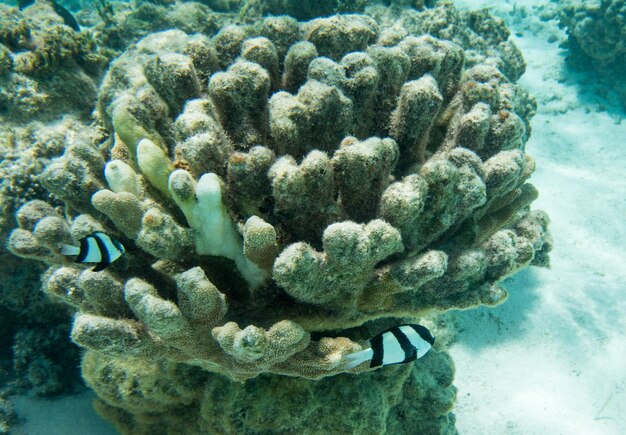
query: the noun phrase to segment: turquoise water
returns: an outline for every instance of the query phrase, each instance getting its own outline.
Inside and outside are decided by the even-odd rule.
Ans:
[[[441,361],[426,358],[415,363],[416,375],[407,375],[405,367],[383,367],[375,375],[329,377],[328,385],[267,374],[232,389],[227,382],[221,390],[204,378],[211,371],[193,358],[167,358],[185,361],[192,368],[187,378],[207,385],[204,398],[187,398],[155,411],[156,426],[126,425],[130,415],[147,417],[131,405],[127,408],[103,388],[96,395],[86,387],[79,369],[84,351],[70,340],[71,323],[77,307],[41,291],[47,266],[61,264],[59,259],[39,250],[18,249],[8,240],[12,230],[29,226],[15,213],[25,202],[39,198],[55,207],[57,213],[70,218],[85,210],[94,214],[86,188],[97,189],[106,187],[102,169],[95,188],[87,183],[52,192],[42,179],[45,168],[64,151],[84,141],[100,145],[96,149],[110,161],[113,122],[107,106],[122,88],[135,85],[131,76],[106,89],[110,63],[156,31],[179,29],[202,34],[218,45],[217,33],[227,25],[250,26],[249,36],[256,36],[255,23],[270,15],[291,14],[301,21],[348,11],[369,15],[379,27],[374,37],[356,26],[338,43],[306,30],[298,38],[315,41],[317,57],[328,56],[338,65],[342,56],[332,55],[349,51],[366,52],[371,46],[392,46],[412,32],[428,33],[465,49],[463,72],[483,63],[495,67],[524,91],[507,89],[515,93],[515,107],[508,108],[521,119],[513,148],[524,150],[537,164],[531,182],[539,192],[532,209],[542,209],[550,216],[554,247],[549,256],[551,268],[529,267],[501,282],[509,299],[497,307],[482,307],[461,311],[462,303],[443,307],[452,311],[422,319],[436,333],[438,358],[449,353],[455,364],[456,405],[449,411],[443,404],[439,422],[423,428],[422,433],[622,433],[626,417],[620,404],[626,399],[624,309],[626,184],[623,182],[624,124],[623,37],[614,30],[625,16],[618,2],[467,2],[454,3],[462,11],[484,7],[510,29],[510,39],[527,62],[524,69],[512,49],[504,44],[508,36],[498,22],[465,17],[460,25],[452,12],[434,17],[433,5],[420,2],[37,2],[20,10],[2,7],[0,17],[0,194],[2,195],[1,235],[5,249],[0,251],[0,428],[18,434],[133,432],[149,426],[154,433],[178,433],[175,428],[178,415],[199,415],[211,405],[223,416],[186,427],[188,433],[292,433],[284,426],[310,433],[366,433],[362,421],[383,422],[378,426],[371,422],[371,433],[412,433],[411,418],[423,411],[423,391],[439,391],[436,403],[447,403],[455,393],[449,385],[438,384],[437,390],[420,374],[447,365]],[[289,315],[295,292],[288,295],[277,285],[265,283],[261,295],[284,304],[269,311],[245,311],[250,295],[224,277],[237,260],[168,259],[185,269],[201,265],[228,299],[229,315],[242,329],[250,323],[268,327]],[[387,124],[379,124],[371,114],[389,112],[380,101],[368,106],[357,81],[335,86],[351,98],[354,121],[343,117],[347,132],[359,139],[387,135],[403,141]],[[324,249],[320,237],[298,229],[342,220],[323,213],[298,221],[296,215],[267,212],[275,206],[274,199],[260,207],[261,213],[278,229],[281,248],[304,239],[320,252]],[[390,314],[388,318],[323,328],[308,320],[312,343],[323,338],[350,337],[356,344],[406,318]],[[248,125],[257,119],[230,112],[231,124],[218,116],[234,147],[228,153],[247,151],[249,146],[273,142],[261,133],[249,140]],[[181,110],[189,89],[161,77],[162,107],[145,109],[172,121]],[[292,42],[274,38],[278,62],[269,82],[270,95],[286,90],[295,95],[302,82],[289,82],[282,74],[285,55]],[[320,138],[332,137],[336,125],[310,120],[315,127],[308,141],[292,154],[299,162],[310,149],[319,147],[332,156],[334,149]],[[218,56],[204,72],[198,67],[201,97],[209,94],[208,81],[241,55],[224,44]],[[130,254],[110,268],[120,277],[147,257],[127,236],[124,240]],[[302,81],[314,77],[328,83],[354,71],[346,66],[336,69],[330,60],[317,70],[304,71]],[[415,160],[399,164],[405,169],[384,173],[391,183],[417,171],[423,164],[416,152],[402,148],[403,156],[413,155]],[[442,115],[422,151],[429,159],[444,139],[448,118]],[[401,390],[409,399],[393,403],[390,378],[418,379],[412,390]],[[152,188],[151,195],[166,206],[177,221],[191,225],[190,218]],[[152,125],[171,145],[183,142],[172,125]],[[428,70],[439,82],[444,106],[454,107],[454,87],[449,96],[437,69]],[[242,404],[250,396],[275,422],[257,417]],[[193,155],[196,161],[177,161],[177,168],[193,171],[194,164],[224,157]],[[115,422],[116,429],[92,410],[91,403],[99,395],[106,405],[98,410]],[[354,207],[365,215],[364,222],[379,215],[367,200]],[[354,389],[348,396],[354,403],[338,399],[332,384]],[[234,206],[229,211],[242,228],[249,213]],[[121,76],[133,63],[145,65],[140,51],[118,70]],[[338,409],[347,415],[348,426],[329,424]],[[306,301],[321,322],[329,316],[314,301]],[[388,408],[389,419],[376,419],[372,404]],[[171,385],[154,385],[174,396],[189,394]],[[164,300],[180,303],[171,281]],[[272,64],[260,55],[254,60],[271,73]],[[376,267],[379,272],[399,257],[384,258]],[[450,249],[443,236],[432,242],[438,249]],[[330,201],[348,209],[335,192]],[[475,26],[469,34],[457,30],[455,26]],[[138,317],[126,307],[121,319]],[[518,95],[528,91],[537,105]],[[306,104],[324,98],[319,90]],[[116,415],[112,410],[120,408],[131,413]],[[317,421],[301,429],[299,421]],[[348,211],[348,217],[358,221],[356,211]],[[262,361],[250,364],[254,374]],[[157,400],[140,406],[162,406]],[[111,228],[111,219],[97,216]],[[324,120],[338,115],[324,112]]]

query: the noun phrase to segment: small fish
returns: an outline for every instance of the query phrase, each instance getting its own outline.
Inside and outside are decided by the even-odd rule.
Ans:
[[[414,324],[395,326],[381,333],[370,339],[370,348],[365,349],[345,356],[344,358],[347,363],[347,368],[351,369],[370,359],[370,367],[372,368],[386,365],[406,363],[413,361],[425,355],[431,348],[435,340],[428,329],[420,325]]]
[[[102,232],[96,232],[85,237],[80,240],[80,246],[64,245],[60,248],[61,255],[76,256],[75,263],[97,263],[93,269],[94,272],[101,271],[124,254],[125,250],[124,246],[117,240]]]
[[[56,0],[51,0],[51,4],[54,10],[63,20],[65,25],[71,28],[77,32],[80,32],[80,27],[77,21],[68,9],[57,3]]]
[[[59,4],[58,4],[56,0],[50,0],[50,3],[53,9],[63,20],[65,25],[69,26],[69,27],[78,32],[80,31],[80,27],[77,21],[68,9]],[[35,0],[17,0],[18,8],[22,10],[29,6],[33,4]]]
[[[34,0],[17,0],[18,8],[21,10],[34,3]]]

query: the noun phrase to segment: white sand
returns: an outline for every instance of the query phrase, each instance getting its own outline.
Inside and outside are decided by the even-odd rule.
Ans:
[[[625,113],[620,108],[590,93],[582,83],[591,83],[592,78],[566,72],[558,44],[547,44],[547,34],[559,33],[555,23],[531,24],[532,19],[512,25],[524,35],[516,40],[528,63],[528,70],[520,83],[538,98],[539,110],[532,123],[533,133],[526,150],[537,160],[537,170],[532,179],[541,196],[533,205],[548,212],[555,241],[551,270],[532,268],[509,279],[505,284],[510,293],[509,301],[497,308],[468,311],[460,314],[461,335],[451,350],[457,368],[455,383],[458,387],[457,428],[463,434],[626,434],[626,204],[626,122],[619,124]]]

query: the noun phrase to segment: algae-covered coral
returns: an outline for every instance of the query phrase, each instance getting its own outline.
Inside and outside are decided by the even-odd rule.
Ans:
[[[568,43],[570,51],[569,63],[580,69],[588,69],[594,71],[608,83],[619,95],[623,106],[626,107],[626,86],[623,79],[626,69],[624,58],[626,54],[626,2],[622,0],[602,0],[598,2],[584,2],[578,3],[564,2],[560,5],[559,16],[562,25],[566,27],[569,39]]]
[[[79,361],[77,348],[66,343],[71,311],[65,304],[53,303],[41,292],[39,277],[44,265],[10,256],[5,247],[8,232],[15,226],[14,211],[32,199],[45,199],[56,205],[60,205],[39,182],[38,177],[50,160],[62,154],[66,143],[74,141],[79,132],[85,131],[87,136],[98,136],[97,129],[88,129],[91,100],[96,99],[98,76],[103,74],[104,62],[90,38],[67,27],[48,2],[36,2],[24,12],[0,3],[0,272],[2,276],[0,290],[0,396],[7,385],[12,392],[31,387],[37,395],[47,395],[66,391],[76,383],[80,375],[75,368]]]
[[[460,14],[449,4],[422,11],[403,10],[402,21],[391,20],[397,10],[378,6],[362,14],[342,14],[300,22],[286,16],[268,17],[250,25],[228,25],[212,36],[172,30],[149,35],[112,62],[98,92],[97,116],[110,137],[105,143],[79,141],[67,146],[64,155],[47,164],[40,179],[43,187],[67,206],[63,212],[38,199],[27,203],[17,212],[17,227],[8,241],[12,253],[50,265],[43,278],[45,292],[77,309],[71,339],[87,350],[82,361],[83,377],[100,397],[98,408],[124,432],[246,433],[303,431],[315,425],[325,432],[372,431],[454,433],[452,363],[444,351],[427,355],[416,365],[368,372],[362,367],[347,373],[342,356],[361,348],[358,340],[379,332],[383,325],[423,317],[438,311],[501,303],[507,294],[497,283],[526,265],[547,265],[551,243],[545,214],[528,208],[538,193],[528,181],[535,163],[524,151],[534,101],[514,83],[525,67],[503,24],[484,12]],[[69,263],[59,253],[59,247],[98,230],[119,236],[128,254],[102,273]]]

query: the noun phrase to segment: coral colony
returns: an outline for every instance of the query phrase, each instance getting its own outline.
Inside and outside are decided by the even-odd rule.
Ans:
[[[97,115],[109,141],[77,140],[66,146],[64,155],[47,163],[40,182],[54,200],[63,202],[66,212],[39,198],[20,207],[8,244],[13,254],[48,264],[43,279],[45,292],[75,308],[71,339],[84,349],[81,374],[98,396],[97,409],[124,433],[298,432],[314,426],[321,432],[454,433],[452,361],[443,349],[428,352],[433,336],[412,325],[440,311],[501,303],[507,296],[499,281],[528,265],[547,266],[551,243],[544,212],[529,209],[538,192],[527,181],[535,167],[524,150],[535,102],[515,83],[526,67],[503,24],[483,11],[460,15],[450,4],[405,14],[399,22],[391,8],[375,8],[369,15],[343,14],[301,22],[285,17],[269,17],[248,25],[225,25],[215,36],[171,30],[147,35],[111,63],[98,91]],[[61,255],[61,247],[102,232],[121,242],[126,252],[98,273]],[[371,369],[349,357],[367,349],[370,337],[375,366],[421,358],[414,363]]]
[[[626,14],[626,2],[622,0],[602,0],[598,2],[559,2],[558,9],[558,14],[561,26],[567,28],[568,38],[568,64],[578,70],[592,70],[611,88],[615,90],[623,107],[626,108],[626,84],[623,78],[626,73],[626,63],[624,59],[626,52],[624,25]]]

